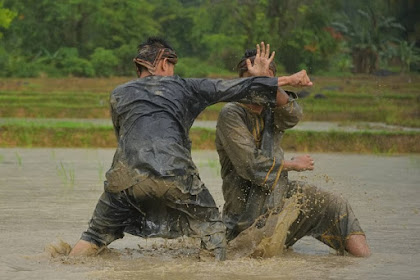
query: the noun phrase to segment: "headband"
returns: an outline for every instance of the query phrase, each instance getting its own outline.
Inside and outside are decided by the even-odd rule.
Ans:
[[[167,58],[169,62],[175,65],[178,61],[178,59],[176,54],[173,50],[166,48],[162,48],[164,49],[160,49],[156,57],[152,63],[144,59],[139,58],[137,57],[133,59],[134,63],[142,66],[148,69],[149,72],[153,74],[155,72],[158,62],[163,58]]]

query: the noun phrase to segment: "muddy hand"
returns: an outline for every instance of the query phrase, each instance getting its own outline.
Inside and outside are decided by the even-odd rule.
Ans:
[[[314,161],[311,157],[310,155],[302,155],[304,156],[299,156],[292,158],[292,160],[294,164],[294,170],[299,171],[313,170],[314,168]]]
[[[312,86],[313,84],[310,80],[309,76],[307,74],[306,70],[301,70],[301,71],[289,76],[289,85],[292,86],[299,87]]]
[[[248,71],[252,76],[270,76],[269,67],[270,63],[273,61],[275,54],[274,50],[270,56],[270,45],[265,46],[265,42],[261,42],[261,48],[259,43],[256,45],[257,51],[253,65],[249,59],[246,60]]]

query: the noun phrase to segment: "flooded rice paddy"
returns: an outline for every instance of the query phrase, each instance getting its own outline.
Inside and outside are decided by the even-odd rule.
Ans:
[[[290,178],[308,181],[342,195],[349,200],[367,236],[373,255],[366,260],[347,256],[338,256],[326,246],[308,236],[282,255],[269,259],[239,259],[218,263],[199,254],[199,240],[187,238],[166,241],[161,239],[142,239],[129,235],[111,244],[109,249],[98,257],[73,259],[60,255],[59,249],[65,250],[65,243],[73,245],[84,231],[103,188],[104,173],[110,165],[114,149],[0,149],[0,279],[229,279],[419,279],[420,272],[420,155],[384,156],[344,154],[314,154],[316,171],[304,173],[290,173]],[[192,154],[204,181],[220,207],[223,203],[217,155],[215,151],[197,151]]]

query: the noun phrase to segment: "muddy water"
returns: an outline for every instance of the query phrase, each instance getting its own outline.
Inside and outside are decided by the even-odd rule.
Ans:
[[[109,166],[113,153],[112,149],[0,149],[0,279],[249,279],[418,279],[420,272],[420,155],[404,156],[387,156],[332,154],[314,154],[316,170],[308,173],[292,174],[292,178],[312,182],[343,195],[349,200],[367,235],[373,254],[369,259],[359,259],[347,256],[337,256],[323,244],[309,237],[304,238],[282,256],[264,260],[250,259],[231,260],[221,263],[216,263],[198,253],[199,241],[187,238],[168,241],[157,239],[144,240],[130,235],[111,244],[110,249],[97,258],[83,259],[70,259],[64,256],[51,258],[51,244],[58,248],[65,248],[60,245],[60,240],[73,245],[85,228],[102,189],[103,174]],[[195,152],[194,157],[203,179],[214,196],[218,205],[223,206],[216,152]]]

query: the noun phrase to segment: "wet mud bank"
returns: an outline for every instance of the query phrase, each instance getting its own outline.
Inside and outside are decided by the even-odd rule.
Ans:
[[[290,178],[310,182],[339,194],[348,199],[366,234],[373,253],[372,257],[364,259],[336,255],[324,245],[310,237],[300,240],[293,248],[274,258],[264,259],[241,258],[217,263],[199,252],[199,241],[187,238],[173,240],[151,239],[146,240],[127,235],[124,239],[114,242],[99,257],[84,259],[71,259],[63,255],[68,249],[65,244],[74,245],[86,227],[103,187],[104,174],[110,165],[114,150],[110,149],[0,149],[0,279],[208,279],[325,279],[329,278],[348,279],[416,279],[419,273],[420,251],[420,238],[418,234],[420,227],[420,155],[386,156],[343,154],[314,154],[316,171],[303,173],[290,173]],[[193,155],[204,182],[221,208],[223,204],[218,160],[216,151],[195,151]],[[286,152],[286,156],[291,158],[294,154]]]

